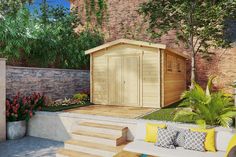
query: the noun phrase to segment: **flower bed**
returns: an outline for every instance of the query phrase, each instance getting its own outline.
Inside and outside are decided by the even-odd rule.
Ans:
[[[90,105],[91,105],[89,98],[89,95],[84,93],[78,93],[73,96],[73,98],[68,98],[70,99],[64,98],[66,99],[61,99],[48,103],[48,105],[45,105],[42,109],[42,111],[55,112],[71,109],[85,106]]]

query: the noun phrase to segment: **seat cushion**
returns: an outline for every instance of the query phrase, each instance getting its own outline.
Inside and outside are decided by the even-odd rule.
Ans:
[[[178,131],[177,132],[177,136],[174,142],[174,144],[175,146],[184,147],[185,141],[185,131],[188,131],[188,129],[186,129],[178,127],[172,125],[168,125],[167,128],[167,129],[172,130]]]
[[[147,154],[160,157],[223,157],[225,156],[225,152],[221,151],[213,152],[201,152],[189,150],[185,150],[185,149],[181,147],[177,147],[176,149],[169,149],[155,146],[153,143],[149,143],[144,141],[139,140],[135,140],[135,141],[128,144],[124,149],[124,150],[134,152]]]
[[[158,139],[155,145],[157,146],[171,149],[175,149],[174,142],[176,138],[177,134],[177,131],[173,130],[159,128],[158,131]]]
[[[146,142],[150,142],[154,143],[157,142],[158,136],[158,128],[166,128],[166,125],[164,124],[157,124],[147,123],[146,126],[146,136],[145,140]]]
[[[235,149],[236,145],[236,133],[231,139],[228,145],[227,149],[226,153],[227,151],[226,156],[229,157],[234,157],[236,156],[232,156],[235,154],[236,150],[235,151],[236,147]]]
[[[234,135],[235,134],[234,132],[224,131],[217,131],[216,134],[216,150],[221,151],[226,151],[229,143],[231,139]]]
[[[204,143],[205,147],[206,150],[209,151],[215,152],[216,151],[215,144],[215,131],[214,127],[213,129],[208,129],[194,128],[196,129],[191,129],[191,131],[202,132],[206,133],[206,138]]]
[[[186,149],[200,151],[204,152],[205,151],[204,142],[206,138],[206,133],[204,132],[198,132],[186,131],[185,134],[185,143],[184,148]]]

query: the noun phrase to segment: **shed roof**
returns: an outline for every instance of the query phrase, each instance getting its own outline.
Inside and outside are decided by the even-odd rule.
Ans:
[[[181,53],[177,52],[172,49],[168,48],[167,47],[165,44],[159,44],[141,41],[132,40],[128,39],[119,39],[111,42],[109,42],[107,43],[94,48],[90,49],[86,51],[85,52],[86,56],[87,54],[91,54],[100,50],[120,44],[127,44],[139,46],[143,47],[147,47],[161,49],[166,49],[171,52],[181,56],[188,59],[190,58],[188,56]]]

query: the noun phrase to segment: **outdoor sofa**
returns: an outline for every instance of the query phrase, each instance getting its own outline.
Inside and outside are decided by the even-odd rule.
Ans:
[[[145,122],[141,122],[137,125],[135,137],[134,141],[128,144],[124,149],[125,151],[136,152],[138,153],[151,155],[161,157],[225,157],[226,152],[228,145],[228,144],[235,133],[233,133],[233,131],[224,130],[218,131],[216,129],[215,140],[215,147],[217,151],[215,152],[207,152],[209,151],[203,152],[197,151],[187,150],[182,147],[176,147],[176,149],[170,149],[161,147],[157,147],[154,143],[145,142],[146,130],[146,124]]]

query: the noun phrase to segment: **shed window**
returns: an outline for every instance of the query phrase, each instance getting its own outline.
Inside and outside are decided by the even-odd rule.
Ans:
[[[167,71],[172,72],[173,70],[173,61],[172,56],[168,55],[167,56]]]
[[[181,63],[180,59],[177,58],[176,65],[177,63],[176,68],[177,66],[177,72],[181,72],[182,71],[181,67]]]

